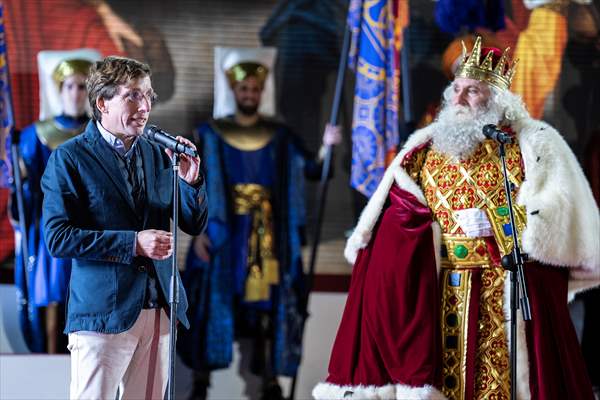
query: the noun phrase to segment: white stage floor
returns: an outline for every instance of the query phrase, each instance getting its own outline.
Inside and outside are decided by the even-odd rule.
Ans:
[[[5,400],[59,400],[68,399],[68,392],[70,368],[68,355],[42,355],[22,353],[24,346],[16,321],[14,286],[10,285],[0,285],[0,399]],[[304,355],[298,379],[296,399],[300,400],[309,399],[312,388],[318,381],[326,377],[329,356],[346,298],[346,293],[316,293],[311,297],[310,310],[311,316],[307,322],[304,340]],[[215,372],[212,376],[212,385],[209,391],[209,399],[230,400],[251,398],[245,393],[247,384],[250,392],[258,392],[252,388],[259,383],[252,375],[247,381],[239,373],[240,355],[237,343],[234,362],[229,369]],[[192,387],[191,371],[178,360],[176,371],[176,399],[186,399]],[[290,379],[281,379],[285,394],[289,391]]]

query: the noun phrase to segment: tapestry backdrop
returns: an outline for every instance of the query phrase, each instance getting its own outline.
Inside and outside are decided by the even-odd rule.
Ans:
[[[160,100],[152,111],[151,122],[170,132],[189,136],[194,127],[211,116],[213,96],[213,50],[214,46],[249,47],[264,45],[277,47],[276,87],[278,116],[290,125],[311,151],[318,151],[324,125],[329,117],[348,4],[347,0],[201,0],[4,0],[4,17],[16,128],[20,129],[38,119],[39,102],[36,57],[38,51],[89,47],[98,49],[103,55],[119,54],[141,59],[149,63],[153,70],[153,84]],[[600,120],[600,55],[597,25],[598,13],[591,12],[591,7],[598,9],[600,0],[595,0],[593,6],[570,5],[565,25],[566,45],[562,58],[558,61],[559,75],[543,104],[543,118],[558,128],[583,162],[588,151],[598,151],[598,131]],[[443,32],[435,18],[436,1],[411,1],[409,5],[408,29],[404,38],[410,70],[413,125],[405,124],[401,106],[399,111],[400,140],[405,139],[414,125],[425,119],[448,82],[441,66],[443,52],[454,37],[467,31],[464,27],[453,33]],[[364,196],[350,188],[352,105],[354,90],[354,71],[347,70],[340,121],[344,127],[345,142],[335,151],[335,176],[331,183],[322,238],[326,242],[343,243],[345,231],[351,228],[365,200]],[[523,6],[521,0],[504,0],[503,7],[507,23],[498,38],[513,43],[528,26],[531,14]],[[308,190],[309,224],[314,222],[317,189],[314,183]],[[329,263],[343,264],[340,245],[321,257]],[[544,60],[533,60],[541,65],[533,71],[543,76],[547,68]],[[10,234],[4,233],[0,246],[11,247]],[[5,208],[6,194],[5,190],[0,197]],[[591,183],[599,188],[597,174]],[[307,228],[309,241],[313,225]],[[408,77],[400,76],[400,83]]]

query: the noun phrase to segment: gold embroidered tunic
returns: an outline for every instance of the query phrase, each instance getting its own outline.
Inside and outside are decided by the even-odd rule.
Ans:
[[[510,379],[509,358],[503,310],[504,270],[499,264],[499,257],[512,251],[512,242],[509,217],[497,142],[485,139],[468,159],[457,161],[439,152],[429,148],[416,152],[404,165],[407,171],[422,189],[435,220],[440,224],[442,232],[442,270],[440,276],[442,292],[441,320],[443,359],[443,392],[450,399],[464,399],[466,394],[476,399],[508,399],[510,395]],[[458,224],[456,211],[470,208],[477,208],[484,211],[492,227],[493,237],[468,237]],[[507,166],[510,181],[513,186],[513,205],[515,195],[523,179],[523,171],[519,146],[515,143],[506,146]],[[517,207],[516,218],[519,231],[523,229],[525,222],[524,210]]]

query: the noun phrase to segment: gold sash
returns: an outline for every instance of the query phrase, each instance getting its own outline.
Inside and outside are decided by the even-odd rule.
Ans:
[[[274,252],[272,207],[270,199],[271,195],[269,190],[263,186],[256,184],[235,184],[233,188],[233,195],[234,211],[236,215],[252,215],[252,226],[248,242],[248,252],[247,261],[248,273],[246,281],[245,301],[252,302],[270,300],[270,285],[279,284],[279,264]]]

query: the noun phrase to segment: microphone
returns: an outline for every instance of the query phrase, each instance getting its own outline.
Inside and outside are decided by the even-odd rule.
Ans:
[[[483,127],[483,134],[488,138],[496,141],[503,144],[512,143],[513,141],[511,137],[507,134],[501,130],[494,124],[488,124]]]
[[[179,154],[183,153],[188,155],[192,157],[197,157],[198,153],[191,147],[185,144],[178,141],[175,137],[171,135],[154,125],[148,125],[144,130],[144,136],[153,141]]]

